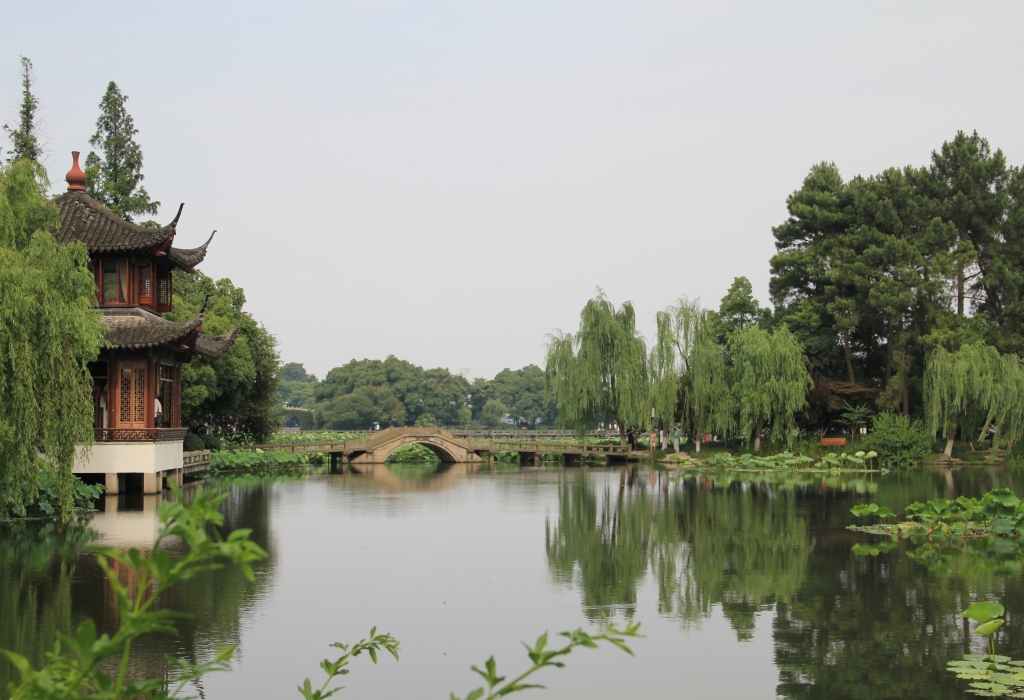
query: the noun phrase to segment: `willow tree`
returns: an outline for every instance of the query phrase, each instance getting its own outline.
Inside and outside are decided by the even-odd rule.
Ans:
[[[97,356],[103,334],[99,315],[93,310],[95,286],[86,249],[80,244],[58,245],[51,233],[59,225],[58,208],[41,194],[47,184],[44,170],[36,163],[21,159],[0,172],[0,398],[0,515],[20,513],[35,493],[38,473],[37,460],[41,452],[56,471],[62,517],[69,518],[72,511],[72,468],[77,444],[91,443],[93,422],[91,395],[92,380],[86,364]]]
[[[625,423],[644,427],[649,416],[650,394],[648,381],[646,344],[636,328],[634,308],[628,300],[617,310],[600,289],[598,296],[588,301],[581,312],[579,331],[575,334],[557,331],[547,337],[546,385],[557,401],[559,425],[581,432],[591,429],[599,422],[612,418],[617,422],[621,441],[625,445]]]
[[[753,433],[755,451],[760,449],[760,437],[766,425],[771,425],[772,442],[785,441],[790,444],[795,427],[795,413],[806,406],[806,393],[813,387],[801,345],[787,328],[782,327],[772,332],[753,327],[738,331],[730,336],[729,345],[733,363],[733,399],[738,406],[740,430],[748,437]]]
[[[700,306],[699,301],[681,298],[678,303],[657,315],[657,341],[650,358],[652,389],[657,415],[663,420],[675,421],[678,398],[682,394],[682,411],[680,417],[684,429],[695,436],[696,451],[700,451],[702,435],[707,431],[727,434],[734,428],[733,412],[723,348],[716,341],[715,326],[707,311]]]
[[[1024,437],[1024,364],[1018,355],[1009,353],[1001,355],[995,378],[995,385],[989,410],[988,420],[982,430],[987,429],[988,424],[993,423],[997,427],[992,439],[992,457],[995,458],[997,448],[1003,444],[1012,444]]]
[[[923,389],[927,430],[933,435],[939,431],[947,442],[944,454],[950,458],[958,429],[967,435],[980,428],[982,437],[998,411],[1011,416],[1009,400],[1001,398],[1003,394],[998,387],[997,381],[1002,369],[1002,359],[995,348],[980,342],[961,346],[955,353],[940,347],[931,352],[926,363]]]

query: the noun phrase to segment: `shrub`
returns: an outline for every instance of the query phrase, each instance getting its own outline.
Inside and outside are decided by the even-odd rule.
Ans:
[[[201,437],[205,448],[212,451],[222,449],[222,440],[217,436],[209,433]]]
[[[893,413],[881,413],[874,418],[872,430],[866,441],[866,448],[877,452],[880,465],[892,469],[904,469],[918,467],[931,450],[932,438],[925,430],[920,420],[911,420],[909,417]]]
[[[183,451],[188,452],[198,451],[206,449],[203,439],[198,435],[189,431],[186,435],[183,442]]]

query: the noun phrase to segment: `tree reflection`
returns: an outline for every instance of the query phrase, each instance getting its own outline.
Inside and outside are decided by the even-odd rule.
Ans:
[[[755,614],[779,601],[789,601],[801,587],[813,544],[806,521],[787,492],[776,493],[768,486],[715,488],[709,483],[690,481],[669,487],[664,475],[649,489],[628,478],[613,497],[611,487],[599,494],[593,483],[582,474],[559,482],[559,520],[547,527],[546,544],[549,566],[556,581],[580,586],[585,614],[593,619],[621,611],[630,617],[636,603],[637,588],[650,572],[658,586],[659,613],[694,623],[710,615],[714,606],[719,604],[741,640],[751,637]]]

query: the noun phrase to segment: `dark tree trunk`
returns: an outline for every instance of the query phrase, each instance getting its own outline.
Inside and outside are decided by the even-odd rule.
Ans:
[[[849,330],[843,330],[843,336],[844,354],[850,383],[856,383],[851,354],[850,345]]]
[[[760,448],[761,440],[761,434],[763,430],[765,419],[762,417],[757,420],[755,427],[754,444],[754,451],[755,453],[759,452]]]

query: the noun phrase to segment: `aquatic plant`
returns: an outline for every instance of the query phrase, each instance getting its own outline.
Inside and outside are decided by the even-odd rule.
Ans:
[[[795,454],[787,451],[774,455],[760,456],[747,453],[737,456],[722,452],[716,453],[701,462],[704,467],[738,470],[770,471],[783,470],[810,470],[823,471],[845,469],[864,469],[878,455],[874,452],[838,453],[829,453],[817,459],[808,456]]]
[[[1003,618],[1004,608],[999,602],[980,601],[973,604],[961,613],[960,617],[973,620],[979,624],[972,632],[987,638],[988,654],[968,654],[961,660],[950,661],[947,666],[947,670],[956,674],[958,678],[970,680],[969,693],[986,697],[1024,697],[1024,662],[995,654],[995,632],[1006,622]]]

